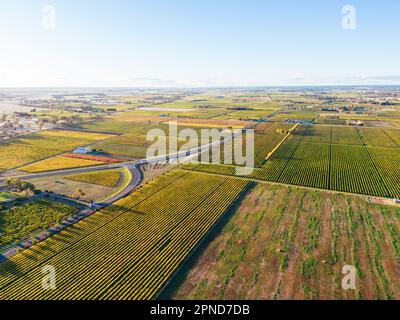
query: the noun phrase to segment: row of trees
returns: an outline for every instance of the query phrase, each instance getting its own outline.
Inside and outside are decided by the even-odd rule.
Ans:
[[[21,179],[17,178],[8,178],[6,181],[7,186],[16,190],[20,192],[25,192],[26,196],[32,196],[34,195],[35,187],[32,183],[22,181]]]
[[[36,189],[36,187],[31,183],[20,180],[22,179],[16,178],[8,178],[6,181],[7,186],[10,188],[17,190],[18,192],[22,192],[25,191],[26,195],[29,196],[33,196]],[[86,195],[84,191],[78,187],[72,196],[74,198],[79,199],[85,196]]]

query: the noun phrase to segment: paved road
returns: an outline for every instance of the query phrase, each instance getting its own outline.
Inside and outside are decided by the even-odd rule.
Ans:
[[[89,216],[98,210],[107,206],[130,194],[140,182],[142,178],[142,174],[138,167],[139,165],[146,164],[156,163],[167,160],[169,161],[178,159],[179,158],[188,158],[201,153],[232,139],[243,132],[247,128],[239,130],[229,139],[216,141],[212,143],[195,148],[172,155],[156,157],[152,159],[148,159],[136,161],[131,161],[115,164],[109,164],[97,166],[80,168],[68,169],[56,171],[28,174],[24,174],[12,177],[18,177],[27,180],[56,176],[96,171],[117,168],[126,167],[130,170],[132,177],[128,185],[122,190],[113,196],[101,203],[95,203],[96,208],[87,209],[79,213],[75,216],[62,222],[61,225],[55,226],[46,231],[41,233],[35,237],[27,240],[20,244],[21,247],[27,248],[33,245],[34,241],[41,241],[67,227],[72,225]],[[17,248],[13,247],[0,256],[1,259],[9,258],[17,253]],[[6,174],[0,175],[0,185],[5,183]],[[260,122],[258,122],[248,128],[254,127]]]
[[[37,173],[25,174],[13,175],[12,178],[20,178],[25,180],[29,180],[41,178],[46,178],[54,176],[58,176],[91,172],[102,170],[115,169],[115,168],[128,167],[136,165],[148,164],[157,163],[161,161],[170,161],[195,155],[201,153],[219,145],[222,144],[223,140],[219,140],[214,142],[184,151],[178,152],[176,154],[165,156],[160,156],[150,159],[137,160],[124,162],[113,164],[109,164],[87,167],[74,168],[52,171],[43,172]],[[0,186],[4,184],[7,177],[7,172],[0,174]],[[246,129],[242,129],[244,130],[239,130],[234,134],[232,138],[224,140],[225,143],[230,140],[234,137],[238,135]],[[250,127],[256,126],[259,123],[257,122]]]

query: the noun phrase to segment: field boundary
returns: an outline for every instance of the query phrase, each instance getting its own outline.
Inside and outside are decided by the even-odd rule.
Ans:
[[[190,268],[190,265],[194,263],[195,261],[203,251],[208,243],[209,243],[214,239],[217,234],[217,230],[223,228],[226,224],[223,220],[228,220],[232,218],[235,212],[236,207],[240,204],[241,200],[245,197],[252,187],[254,182],[249,181],[243,189],[231,203],[225,211],[220,216],[214,224],[208,230],[204,235],[197,243],[196,245],[175,270],[164,284],[153,297],[152,299],[155,300],[162,298],[168,299],[170,295],[172,295],[174,290],[178,287],[182,280],[180,277],[184,276]]]
[[[351,196],[357,196],[367,198],[367,200],[381,200],[386,203],[374,202],[380,204],[393,206],[400,207],[400,204],[395,203],[390,201],[395,199],[370,195],[364,194],[347,192],[343,191],[328,189],[310,187],[301,185],[291,184],[284,183],[266,180],[259,179],[252,177],[251,178],[242,176],[235,176],[221,173],[217,173],[205,171],[198,171],[191,169],[180,168],[179,170],[187,171],[192,172],[198,174],[204,174],[220,176],[235,177],[235,178],[254,182],[259,183],[281,186],[296,188],[301,188],[309,190],[324,192],[328,192],[334,194],[339,194]]]

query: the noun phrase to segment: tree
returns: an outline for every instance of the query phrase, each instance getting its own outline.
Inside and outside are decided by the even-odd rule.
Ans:
[[[17,189],[19,191],[23,190],[22,187],[22,183],[21,179],[17,178],[7,178],[6,183],[9,187]]]
[[[73,195],[73,197],[79,199],[84,196],[85,196],[85,194],[83,190],[79,188],[78,188]]]
[[[23,190],[27,190],[29,189],[33,191],[34,189],[35,191],[35,187],[32,183],[24,182],[23,182],[21,186],[22,191]]]
[[[32,183],[24,182],[21,179],[17,178],[7,178],[6,181],[7,186],[13,188],[17,189],[18,191],[22,191],[31,190],[32,194],[35,189],[35,187]]]

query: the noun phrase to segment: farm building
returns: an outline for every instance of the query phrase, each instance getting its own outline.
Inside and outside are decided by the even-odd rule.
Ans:
[[[75,149],[74,152],[76,154],[88,154],[92,152],[92,149],[89,147],[79,147]]]

